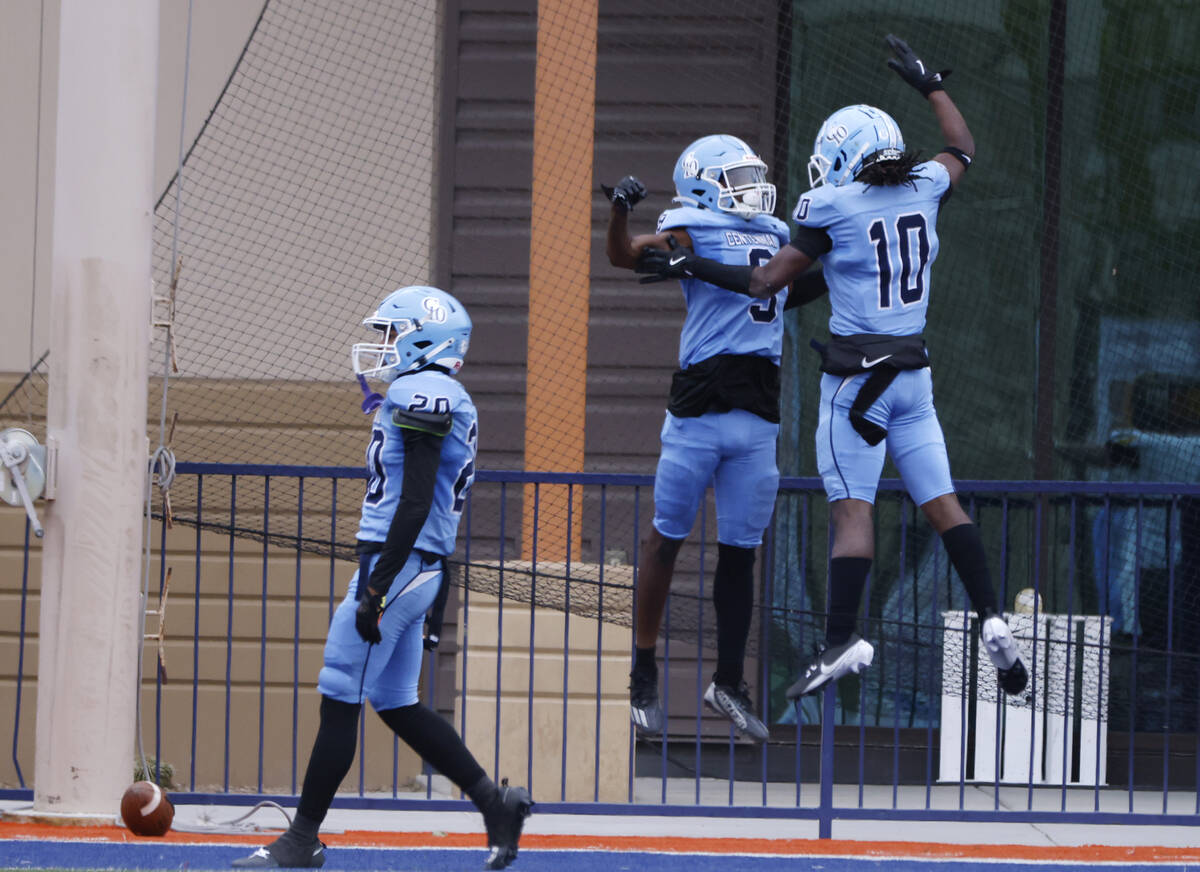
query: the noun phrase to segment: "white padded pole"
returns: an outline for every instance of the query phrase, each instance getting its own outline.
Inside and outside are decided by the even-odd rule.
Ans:
[[[142,525],[147,458],[146,423],[159,0],[61,0],[50,322],[50,371],[47,434],[58,442],[58,499],[47,505],[39,630],[34,812],[74,815],[113,815],[133,774],[137,648],[139,640]]]

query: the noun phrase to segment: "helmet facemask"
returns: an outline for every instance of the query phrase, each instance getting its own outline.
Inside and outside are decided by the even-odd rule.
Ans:
[[[748,218],[758,214],[770,214],[774,212],[776,197],[776,189],[774,185],[766,181],[767,166],[763,161],[753,158],[705,169],[704,176],[714,182],[718,190],[717,206],[721,211],[730,212]]]
[[[831,161],[823,155],[814,152],[810,157],[807,167],[810,184],[810,188],[816,188],[823,184],[827,181],[828,174],[832,166]]]
[[[363,320],[363,325],[380,332],[382,341],[373,343],[365,342],[352,345],[352,363],[355,374],[388,382],[394,381],[401,373],[400,369],[402,361],[399,345],[402,339],[419,330],[419,321],[409,318],[389,319],[374,315]]]

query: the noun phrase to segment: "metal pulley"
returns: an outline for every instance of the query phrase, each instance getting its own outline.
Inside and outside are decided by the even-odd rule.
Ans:
[[[28,431],[15,427],[0,431],[0,499],[13,506],[23,505],[34,533],[40,539],[44,531],[32,502],[44,494],[46,486],[46,448]]]

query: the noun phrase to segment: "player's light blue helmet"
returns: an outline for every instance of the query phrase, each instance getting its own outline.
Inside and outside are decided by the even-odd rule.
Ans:
[[[736,137],[722,134],[702,137],[689,145],[676,160],[673,177],[677,195],[673,200],[681,204],[731,213],[749,219],[757,214],[773,214],[776,202],[776,187],[766,180],[767,166],[748,144]]]
[[[469,345],[472,323],[463,305],[449,293],[430,286],[406,286],[390,293],[362,323],[382,334],[379,341],[353,344],[352,363],[356,374],[389,382],[401,376],[435,364],[454,374],[461,369]]]
[[[839,186],[854,180],[861,170],[878,162],[899,159],[904,153],[905,147],[899,127],[891,116],[876,107],[861,104],[844,107],[835,112],[826,119],[818,132],[808,166],[810,186],[815,187],[827,183]]]

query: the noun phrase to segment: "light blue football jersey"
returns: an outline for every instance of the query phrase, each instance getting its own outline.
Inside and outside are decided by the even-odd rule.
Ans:
[[[679,365],[684,368],[719,354],[754,355],[768,357],[778,365],[782,351],[783,325],[782,315],[788,292],[786,288],[766,300],[758,300],[691,278],[681,280],[687,311],[680,338]],[[749,220],[727,213],[686,206],[665,211],[659,218],[657,230],[683,229],[690,235],[696,254],[729,264],[756,266],[769,260],[790,238],[787,224],[772,216],[760,214]]]
[[[478,415],[469,394],[457,380],[437,371],[428,370],[399,377],[390,384],[383,403],[376,412],[366,458],[369,477],[357,536],[360,540],[381,542],[385,540],[401,494],[403,480],[404,446],[400,429],[392,420],[396,409],[438,413],[450,412],[453,417],[452,431],[444,439],[430,513],[415,543],[415,547],[439,555],[448,555],[454,552],[458,525],[467,494],[474,478],[478,431]]]
[[[936,223],[939,207],[951,184],[946,168],[932,159],[917,166],[914,171],[921,176],[914,184],[882,187],[853,182],[841,186],[825,185],[809,190],[799,200],[792,216],[799,226],[827,231],[833,248],[821,257],[832,309],[828,330],[835,335],[869,334],[912,335],[923,332],[930,295],[930,267],[939,251]]]

